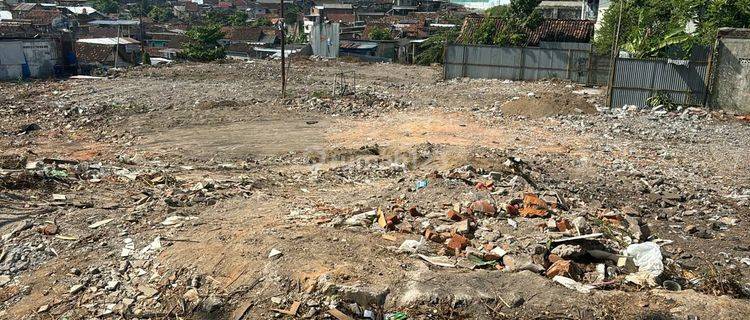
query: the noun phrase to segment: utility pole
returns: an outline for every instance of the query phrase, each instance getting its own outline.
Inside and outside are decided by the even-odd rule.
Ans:
[[[141,55],[141,63],[143,64],[146,51],[145,50],[145,41],[143,19],[144,12],[146,9],[146,0],[141,0],[141,6],[139,18],[140,39]]]
[[[282,88],[282,98],[285,98],[286,76],[285,53],[285,37],[284,6],[284,0],[280,0],[280,20],[281,42],[281,66]]]
[[[121,32],[121,26],[118,22],[117,29],[117,35],[115,48],[114,52],[115,52],[114,60],[114,64],[113,69],[117,69],[117,65],[119,53],[119,49]]]
[[[619,55],[619,42],[621,26],[621,22],[622,18],[623,8],[626,4],[626,0],[621,0],[619,3],[619,9],[618,22],[616,30],[615,40],[613,44],[611,59],[610,63],[611,67],[607,98],[608,98],[607,105],[611,110],[612,107],[615,76],[616,62]]]

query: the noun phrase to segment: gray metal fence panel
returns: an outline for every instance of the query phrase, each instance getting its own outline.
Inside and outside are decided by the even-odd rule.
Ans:
[[[610,77],[610,57],[593,54],[591,50],[543,48],[519,48],[454,44],[447,46],[444,67],[445,79],[465,77],[474,78],[493,78],[517,80],[533,80],[553,78],[570,80],[575,82],[593,85],[607,85]],[[664,94],[677,104],[692,105],[702,104],[705,94],[705,82],[708,63],[700,61],[686,64],[665,59],[640,59],[618,58],[615,69],[615,79],[612,91],[612,106],[634,105],[643,106],[648,98],[658,93]]]
[[[492,78],[518,80],[532,80],[553,78],[566,79],[582,83],[593,84],[604,84],[608,78],[603,76],[592,76],[593,72],[609,74],[598,69],[599,65],[590,64],[591,50],[574,49],[501,47],[476,45],[460,45],[452,44],[447,47],[444,63],[444,77],[448,79],[464,77],[473,78]],[[590,49],[590,45],[585,47]]]
[[[639,59],[619,58],[616,63],[615,74],[615,79],[612,91],[612,107],[620,107],[626,105],[644,106],[648,98],[660,93],[666,96],[676,104],[691,105],[701,105],[705,95],[705,83],[707,68],[707,62],[690,62],[686,65],[670,63],[667,59]]]
[[[323,23],[314,23],[311,33],[311,45],[314,55],[329,58],[334,58],[338,57],[339,49],[339,42],[340,28],[339,23],[330,23],[327,22]]]

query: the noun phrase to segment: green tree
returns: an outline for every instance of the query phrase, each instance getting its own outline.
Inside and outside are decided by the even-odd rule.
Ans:
[[[173,18],[174,17],[172,11],[166,8],[157,6],[153,6],[149,12],[148,15],[150,18],[157,22],[164,22],[169,20]]]
[[[236,27],[243,26],[247,26],[248,24],[248,16],[246,12],[242,11],[236,11],[234,14],[229,17],[229,21],[231,25]]]
[[[229,15],[222,11],[218,10],[208,11],[202,19],[205,24],[212,25],[229,26],[230,22]]]
[[[603,17],[602,26],[598,31],[594,40],[595,50],[599,53],[606,54],[611,52],[615,40],[620,8],[622,12],[619,47],[639,57],[658,57],[679,55],[686,56],[694,45],[712,45],[719,27],[750,27],[750,0],[614,0]],[[687,27],[693,24],[697,27],[692,33]]]
[[[452,28],[441,30],[441,31],[431,36],[420,45],[420,52],[416,58],[416,64],[429,65],[433,63],[443,63],[444,59],[444,53],[446,45],[455,41],[459,34],[458,30]]]
[[[368,34],[369,39],[374,40],[392,40],[391,34],[389,29],[384,27],[377,26],[373,26],[370,30]]]
[[[150,54],[148,52],[144,52],[142,55],[142,64],[145,65],[151,65],[151,61]]]
[[[618,20],[622,9],[622,18],[620,30],[620,41],[619,46],[639,57],[656,56],[665,53],[667,48],[684,44],[690,40],[690,36],[685,32],[685,28],[689,21],[696,19],[696,10],[697,2],[693,0],[615,0],[605,14],[602,27],[597,34],[594,43],[596,51],[603,54],[611,52],[616,36]]]
[[[717,34],[718,28],[723,27],[750,28],[750,0],[702,0],[700,4],[697,8],[699,15],[698,29],[697,31],[698,43],[705,44],[713,44]]]
[[[189,40],[183,46],[181,57],[188,60],[205,62],[225,58],[225,48],[219,44],[219,40],[223,38],[224,34],[221,30],[222,26],[218,24],[210,24],[212,25],[194,26],[185,33]]]
[[[129,10],[131,17],[135,17],[148,16],[153,7],[150,2],[151,1],[143,0],[139,0],[130,7],[129,6]]]
[[[292,5],[285,5],[285,9],[284,20],[287,25],[292,25],[296,23],[297,23],[298,17],[301,12],[302,12],[302,8],[300,6],[295,4],[290,4]]]
[[[115,0],[94,0],[93,3],[93,7],[98,11],[107,14],[113,13],[117,13],[119,10],[119,3]]]
[[[272,24],[272,23],[268,18],[264,17],[260,17],[251,23],[251,26],[256,27],[271,26]]]
[[[543,20],[541,13],[536,8],[542,0],[511,0],[510,4],[498,6],[488,9],[485,13],[485,17],[473,34],[473,38],[468,40],[473,43],[478,44],[485,44],[505,46],[509,45],[518,46],[525,45],[530,31],[536,29]]]

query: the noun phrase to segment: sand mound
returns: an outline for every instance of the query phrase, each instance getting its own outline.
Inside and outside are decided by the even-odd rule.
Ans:
[[[533,118],[572,114],[589,114],[596,113],[595,107],[584,99],[582,96],[569,94],[543,94],[545,95],[528,96],[524,96],[506,103],[501,107],[504,115],[516,115],[525,116]]]

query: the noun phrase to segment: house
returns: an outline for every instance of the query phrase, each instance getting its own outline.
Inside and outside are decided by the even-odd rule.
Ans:
[[[225,34],[225,38],[220,40],[220,43],[226,47],[227,55],[233,57],[248,57],[257,56],[256,48],[267,48],[274,47],[281,43],[281,36],[280,31],[272,27],[225,27],[221,29]]]
[[[310,16],[314,22],[316,16],[321,21],[328,21],[348,23],[352,23],[356,21],[353,8],[351,4],[331,3],[324,3],[322,4],[311,7]]]
[[[94,2],[90,0],[56,0],[58,1],[54,1],[60,6],[65,7],[81,7],[90,6]]]
[[[224,9],[228,10],[233,8],[234,6],[232,3],[228,2],[219,2],[213,7],[220,9]]]
[[[13,16],[11,12],[9,11],[0,11],[0,21],[4,20],[8,20],[13,19]]]
[[[538,47],[542,42],[571,43],[590,43],[594,35],[594,21],[586,20],[546,19],[535,29],[526,31],[527,38],[524,46]],[[459,36],[455,42],[459,43],[467,44],[471,43],[475,33],[486,18],[467,18],[464,22]],[[495,23],[495,30],[502,30],[502,20],[498,19],[493,19]]]
[[[610,0],[544,0],[539,4],[538,8],[546,19],[570,19],[599,20],[599,9],[602,3],[605,5],[605,8],[609,6]]]
[[[266,11],[265,15],[273,15],[278,16],[280,13],[280,0],[255,0],[255,4],[259,7]],[[290,5],[295,2],[292,0],[283,0],[285,5]]]
[[[233,3],[234,7],[238,10],[243,10],[243,11],[249,8],[249,4],[247,4],[251,1],[247,0],[234,0]]]
[[[17,19],[23,19],[30,20],[34,25],[43,26],[47,26],[52,24],[53,20],[61,16],[60,10],[54,4],[50,5],[35,3],[19,3],[12,10],[13,16]]]
[[[411,12],[416,12],[418,9],[419,1],[415,0],[394,0],[394,4],[390,12],[395,15],[400,15],[402,16],[407,15]]]
[[[536,10],[540,10],[544,18],[549,19],[583,19],[584,6],[586,2],[585,0],[570,1],[550,0],[546,0],[541,2]]]
[[[225,35],[224,39],[220,40],[220,43],[227,46],[233,44],[243,43],[255,46],[272,46],[281,43],[281,36],[279,31],[272,27],[225,27],[221,29]]]
[[[146,32],[146,39],[144,42],[146,52],[152,57],[159,57],[169,59],[174,59],[181,50],[183,44],[187,42],[189,38],[183,33],[167,31],[163,32]]]
[[[0,80],[16,80],[22,78],[46,78],[55,75],[55,67],[62,64],[62,56],[58,41],[50,38],[44,38],[6,39],[0,38],[0,50],[2,58],[0,61]]]
[[[84,24],[94,20],[106,19],[106,16],[102,14],[92,7],[88,6],[72,6],[68,7],[59,7],[64,13],[75,18],[80,24]]]
[[[249,2],[246,9],[244,9],[247,14],[250,18],[255,19],[264,16],[270,12],[264,7],[256,2]]]
[[[379,43],[366,41],[361,41],[341,40],[340,42],[339,49],[340,55],[348,55],[375,56],[376,51]]]
[[[178,18],[184,20],[190,20],[195,19],[200,17],[201,11],[201,7],[197,3],[193,2],[185,2],[184,5],[175,5],[173,8],[173,14]]]
[[[113,37],[111,38],[94,38],[80,39],[76,41],[76,54],[82,73],[89,73],[93,68],[112,67],[128,67],[136,64],[140,55],[140,42],[131,38],[123,37]]]

